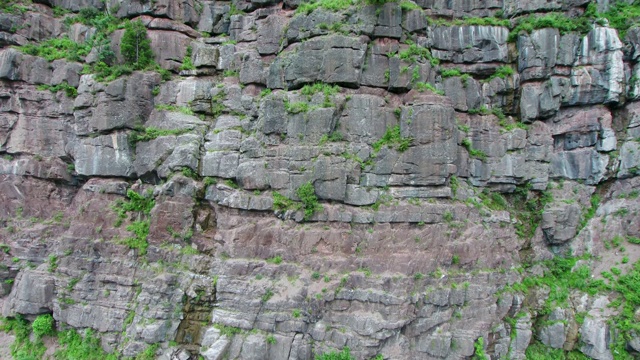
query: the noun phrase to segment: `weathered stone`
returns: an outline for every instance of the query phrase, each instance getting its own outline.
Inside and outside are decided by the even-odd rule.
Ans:
[[[341,35],[314,38],[302,44],[295,53],[289,52],[280,56],[270,66],[267,84],[268,88],[280,88],[299,87],[304,84],[318,81],[350,87],[358,87],[360,76],[366,50],[366,44],[362,39],[346,37]]]
[[[87,138],[80,141],[74,146],[73,151],[75,162],[75,171],[79,174],[90,176],[117,176],[130,177],[134,175],[134,171],[132,154],[126,133],[119,132],[108,135],[104,135],[93,138]]]
[[[507,37],[509,32],[507,28],[494,26],[435,26],[431,31],[430,41],[433,48],[432,55],[442,60],[451,61],[455,63],[478,62],[506,62],[508,53],[507,46]]]

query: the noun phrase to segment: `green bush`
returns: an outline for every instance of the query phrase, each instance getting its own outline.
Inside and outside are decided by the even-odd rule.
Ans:
[[[187,46],[186,53],[184,58],[183,59],[182,64],[179,69],[180,70],[195,70],[195,66],[193,65],[192,58],[192,50],[191,46]]]
[[[151,42],[147,35],[147,30],[143,23],[139,20],[135,21],[130,21],[125,24],[125,31],[122,37],[120,46],[121,52],[127,64],[131,65],[136,70],[144,69],[153,63],[153,53],[151,47]]]
[[[66,59],[70,61],[79,61],[91,52],[91,45],[87,43],[83,44],[78,44],[66,36],[65,37],[49,39],[36,44],[28,44],[19,48],[23,53],[44,58],[48,61],[52,61],[60,59]]]
[[[318,202],[317,196],[315,195],[315,191],[314,187],[311,182],[307,182],[299,187],[296,191],[296,194],[300,199],[303,205],[304,213],[304,219],[309,220],[313,214],[321,208]]]
[[[350,349],[348,347],[344,347],[342,351],[338,352],[337,351],[333,351],[315,356],[315,360],[355,360],[355,356],[354,358],[350,353]]]
[[[45,315],[40,315],[36,318],[32,324],[32,329],[35,336],[39,338],[46,335],[54,335],[54,320],[51,314],[43,314]]]
[[[153,127],[143,128],[137,129],[129,135],[129,141],[131,144],[135,144],[138,142],[144,142],[152,140],[163,136],[180,135],[189,131],[182,129],[174,129],[168,130],[164,129],[160,129]]]
[[[47,90],[51,91],[52,93],[56,93],[62,89],[65,93],[67,97],[73,98],[77,97],[78,93],[76,88],[71,86],[66,81],[57,85],[53,85],[43,84],[38,86],[37,89],[38,90],[42,91]]]
[[[54,355],[55,359],[64,360],[70,359],[77,360],[117,360],[118,358],[117,354],[106,354],[102,348],[100,338],[94,334],[92,330],[87,330],[84,337],[80,336],[75,330],[72,329],[59,333],[58,340],[60,346],[56,351]]]
[[[400,127],[401,126],[397,125],[393,127],[388,127],[385,133],[381,139],[372,144],[375,153],[379,152],[383,146],[388,146],[390,147],[395,145],[396,150],[400,152],[406,151],[411,144],[414,138],[408,137],[402,137]]]

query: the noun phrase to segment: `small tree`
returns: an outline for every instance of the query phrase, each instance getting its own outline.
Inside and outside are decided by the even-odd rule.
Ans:
[[[142,69],[153,63],[153,53],[151,47],[151,42],[147,35],[147,30],[143,23],[140,20],[127,22],[125,26],[125,31],[121,40],[120,49],[126,63],[132,65],[136,69]]]

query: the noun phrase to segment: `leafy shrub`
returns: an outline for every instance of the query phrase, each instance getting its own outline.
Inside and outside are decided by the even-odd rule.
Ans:
[[[152,140],[162,136],[180,135],[188,131],[183,129],[174,129],[168,130],[164,129],[160,129],[153,127],[143,128],[137,129],[129,135],[129,141],[131,144],[135,144],[138,142],[143,142]]]
[[[193,65],[192,58],[192,50],[191,46],[187,46],[186,53],[183,59],[182,64],[179,69],[180,70],[195,70],[195,66]]]
[[[43,84],[38,86],[37,89],[38,90],[42,91],[47,90],[51,91],[52,93],[56,93],[62,89],[65,93],[67,97],[73,98],[77,97],[78,93],[76,88],[71,86],[66,81],[57,85],[53,85]]]
[[[94,334],[92,330],[87,330],[84,337],[80,336],[75,330],[72,329],[59,333],[58,340],[60,346],[54,355],[55,359],[93,360],[97,359],[106,360],[117,360],[118,358],[117,354],[108,354],[104,352],[101,345],[100,338]]]
[[[23,53],[44,58],[48,61],[52,61],[60,59],[66,59],[70,61],[77,61],[89,54],[92,45],[86,44],[78,44],[66,36],[65,37],[49,39],[36,44],[28,44],[19,48]]]
[[[314,187],[311,182],[307,182],[299,187],[296,191],[296,194],[300,199],[303,205],[304,213],[304,219],[309,220],[313,214],[321,208],[318,202],[317,196],[315,195],[315,191]]]
[[[373,150],[377,153],[384,146],[391,146],[395,145],[396,150],[402,152],[406,151],[411,144],[414,138],[408,137],[402,137],[400,127],[401,126],[397,125],[393,127],[388,127],[385,133],[381,139],[372,144]]]
[[[41,337],[47,335],[53,335],[54,331],[54,320],[51,314],[45,314],[37,317],[32,324],[33,333],[34,333],[36,337]]]
[[[134,236],[125,239],[123,243],[132,249],[138,249],[141,255],[145,255],[148,246],[147,237],[149,233],[150,224],[150,220],[139,220],[134,222],[127,226],[126,230],[133,232]]]
[[[147,30],[143,23],[139,20],[135,21],[130,21],[125,24],[125,31],[122,37],[120,46],[121,52],[127,64],[132,65],[133,68],[137,70],[145,68],[153,63],[153,53],[151,47],[151,42],[147,35]]]
[[[355,356],[354,358],[350,353],[350,349],[348,347],[344,347],[342,351],[338,352],[336,351],[332,351],[327,353],[319,354],[321,355],[316,355],[315,360],[355,360]]]

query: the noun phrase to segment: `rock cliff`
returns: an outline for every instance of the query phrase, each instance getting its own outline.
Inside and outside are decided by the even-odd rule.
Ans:
[[[0,1],[0,308],[7,324],[42,319],[50,313],[60,334],[81,333],[114,356],[167,359],[312,359],[334,355],[359,359],[631,359],[640,355],[640,296],[640,29],[632,27],[640,14],[639,2],[472,0],[466,1],[232,0],[80,0],[4,1]],[[0,336],[0,358],[19,357],[16,349],[27,343],[51,355],[71,346],[50,334],[29,340],[8,326]],[[147,30],[154,58],[150,66],[132,66],[121,45],[128,41],[125,24],[140,21]]]

